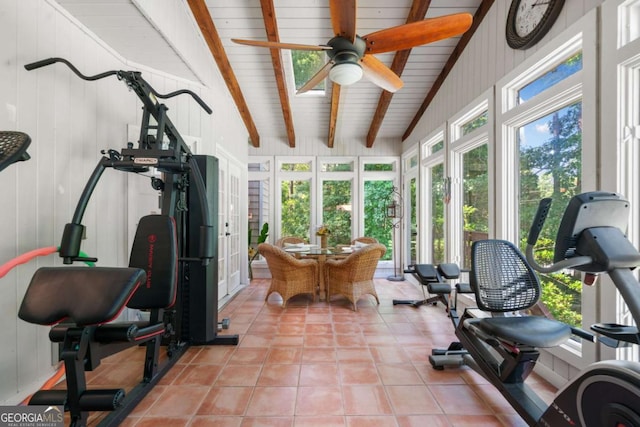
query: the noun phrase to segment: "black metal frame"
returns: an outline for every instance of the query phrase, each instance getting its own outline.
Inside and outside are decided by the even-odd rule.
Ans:
[[[152,186],[161,193],[161,212],[176,219],[178,243],[178,300],[173,309],[153,311],[154,320],[165,323],[165,337],[148,340],[142,381],[110,408],[92,408],[90,404],[80,405],[80,393],[86,392],[85,371],[93,369],[106,352],[112,354],[130,346],[130,344],[115,344],[104,347],[91,340],[96,327],[76,328],[62,344],[60,356],[71,369],[67,371],[68,396],[65,397],[66,404],[72,403],[72,426],[79,427],[86,425],[89,410],[114,410],[100,421],[100,426],[117,426],[169,369],[173,366],[191,343],[234,345],[238,343],[238,335],[217,336],[217,328],[207,328],[195,321],[190,321],[190,317],[205,314],[213,317],[212,322],[217,322],[217,283],[194,283],[194,270],[208,270],[210,279],[212,268],[217,278],[217,260],[216,245],[217,211],[210,212],[207,190],[211,191],[217,201],[217,179],[214,188],[207,189],[196,158],[205,156],[193,156],[189,148],[167,115],[167,107],[158,102],[158,98],[166,99],[181,94],[189,94],[210,115],[212,110],[196,94],[188,90],[180,90],[164,95],[157,93],[138,71],[109,71],[93,76],[84,76],[68,61],[62,58],[50,58],[24,66],[28,71],[59,62],[64,63],[81,79],[91,81],[114,75],[128,86],[143,103],[142,124],[137,148],[131,142],[120,152],[113,150],[104,151],[86,185],[78,202],[71,222],[65,225],[59,252],[64,264],[82,261],[97,261],[97,259],[80,256],[80,247],[85,231],[82,219],[90,198],[98,182],[107,168],[136,173],[148,172],[151,166],[163,173],[163,179],[152,178]],[[167,346],[167,360],[159,364],[160,344]],[[215,287],[205,300],[199,296],[210,287]]]

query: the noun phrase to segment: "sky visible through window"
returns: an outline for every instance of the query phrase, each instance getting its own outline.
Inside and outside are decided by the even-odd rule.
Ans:
[[[524,86],[518,91],[518,104],[522,104],[531,99],[531,98],[581,70],[582,70],[582,52],[579,52],[535,80]]]
[[[566,60],[537,79],[522,87],[518,92],[518,104],[522,104],[555,85],[570,76],[582,70],[582,52],[579,52]],[[538,146],[549,140],[551,136],[549,125],[551,115],[548,115],[527,124],[519,128],[519,135],[520,143],[532,146]],[[558,111],[560,116],[565,116],[567,108],[563,108]]]

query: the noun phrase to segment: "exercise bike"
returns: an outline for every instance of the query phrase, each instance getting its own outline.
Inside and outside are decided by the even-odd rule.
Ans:
[[[538,348],[559,346],[573,334],[614,347],[640,343],[638,327],[609,323],[596,324],[591,327],[596,335],[544,317],[512,314],[531,308],[540,298],[540,284],[534,269],[543,272],[553,272],[565,269],[575,269],[583,272],[588,280],[603,272],[608,274],[625,301],[636,324],[640,323],[640,285],[632,271],[640,262],[640,254],[625,236],[630,203],[618,194],[606,192],[589,192],[572,197],[566,209],[557,234],[553,265],[539,266],[534,259],[534,247],[549,210],[551,199],[541,201],[527,241],[526,258],[512,243],[501,240],[480,240],[472,245],[472,268],[470,279],[480,313],[473,309],[465,309],[455,333],[469,355],[464,356],[465,362],[496,387],[529,426],[640,427],[640,363],[620,360],[610,360],[593,363],[560,390],[549,406],[525,383],[539,355]]]

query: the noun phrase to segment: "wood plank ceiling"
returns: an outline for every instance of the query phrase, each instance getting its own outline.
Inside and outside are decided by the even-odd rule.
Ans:
[[[407,50],[375,55],[404,80],[404,87],[394,94],[383,90],[364,79],[351,86],[342,87],[326,79],[326,92],[296,95],[289,51],[237,45],[232,38],[316,45],[325,44],[333,35],[328,0],[280,0],[276,3],[272,0],[187,0],[235,100],[246,98],[246,104],[239,102],[238,107],[246,124],[255,122],[256,131],[247,125],[252,145],[258,147],[261,136],[283,139],[293,148],[299,140],[305,143],[326,142],[328,147],[333,147],[336,139],[364,140],[367,147],[372,147],[378,137],[401,142],[409,136],[490,7],[494,0],[395,0],[391,2],[384,0],[359,1],[357,9],[357,33],[362,36],[383,29],[427,18],[465,12],[474,15],[473,27],[463,35]]]
[[[457,13],[469,13],[474,16],[472,26],[465,34],[404,51],[376,54],[376,58],[389,67],[404,80],[404,87],[394,94],[384,91],[366,79],[349,86],[339,86],[326,79],[325,90],[296,95],[290,51],[240,45],[232,42],[232,38],[314,45],[324,45],[334,36],[328,0],[187,0],[188,5],[215,60],[247,129],[251,144],[257,148],[263,138],[276,139],[291,147],[305,147],[310,144],[325,144],[332,148],[337,141],[347,144],[360,143],[370,147],[382,139],[398,143],[408,138],[494,0],[359,0],[356,10],[356,29],[359,36],[414,21]],[[126,58],[193,80],[198,80],[162,33],[149,22],[135,0],[55,0]]]

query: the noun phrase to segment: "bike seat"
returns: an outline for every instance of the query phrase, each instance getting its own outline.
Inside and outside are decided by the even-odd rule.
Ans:
[[[571,336],[571,328],[567,325],[561,322],[538,316],[516,316],[514,317],[489,317],[475,320],[473,322],[481,331],[498,339],[525,346],[546,348],[558,346],[566,341]]]

